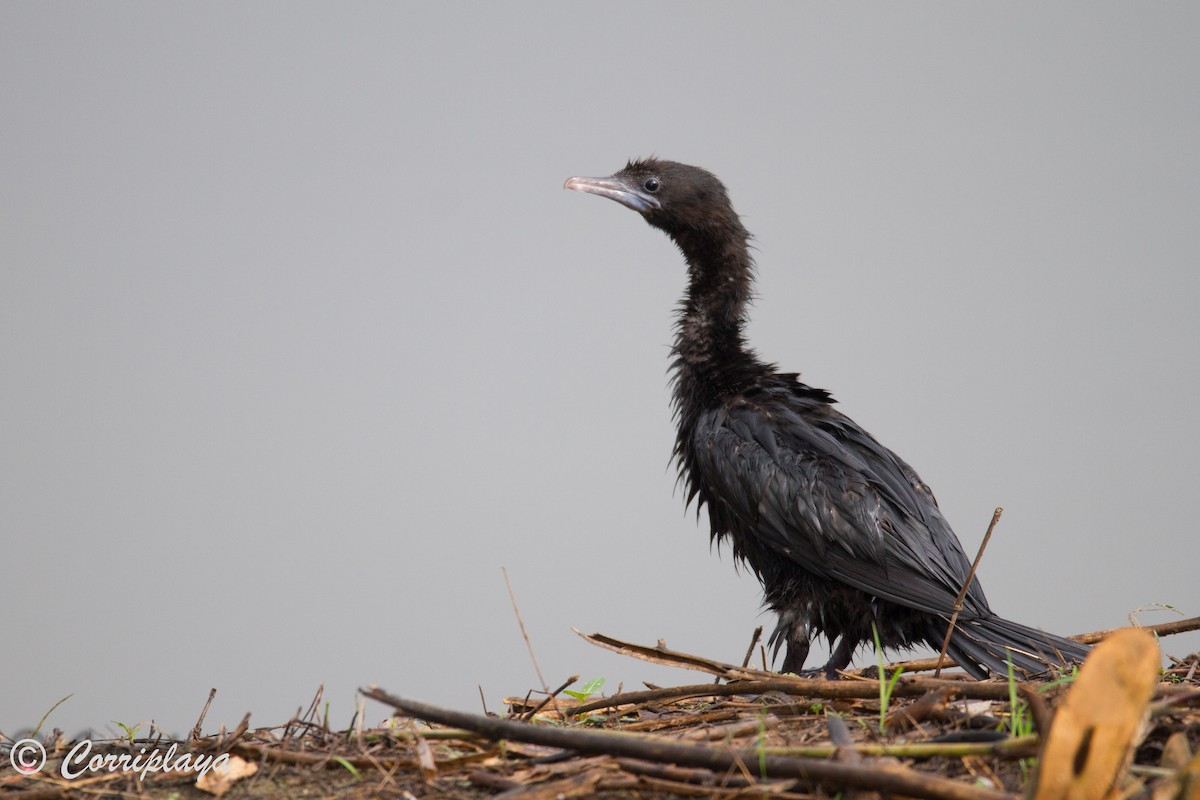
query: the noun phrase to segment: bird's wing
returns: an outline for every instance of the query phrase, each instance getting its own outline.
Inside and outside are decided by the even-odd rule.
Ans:
[[[970,564],[928,490],[912,469],[849,419],[825,403],[767,396],[760,403],[745,399],[702,414],[693,432],[694,465],[706,490],[700,492],[720,521],[735,517],[738,529],[753,531],[760,546],[792,560],[817,575],[849,584],[876,596],[927,612],[948,614],[968,572]],[[968,611],[987,609],[987,600],[975,581],[965,603]]]

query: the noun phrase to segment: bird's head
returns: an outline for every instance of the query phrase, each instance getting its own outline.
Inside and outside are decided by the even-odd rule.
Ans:
[[[732,226],[740,230],[741,226],[729,200],[725,187],[715,175],[701,168],[652,158],[630,162],[614,175],[604,178],[572,177],[565,182],[564,188],[599,195],[616,201],[640,213],[650,224],[663,230],[677,239],[699,232],[713,231]]]

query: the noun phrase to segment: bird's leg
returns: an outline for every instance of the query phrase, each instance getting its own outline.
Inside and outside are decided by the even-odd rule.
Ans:
[[[802,624],[797,624],[792,626],[787,635],[786,640],[787,649],[781,670],[782,673],[793,673],[799,675],[803,673],[803,666],[809,653],[810,643],[807,626]]]
[[[832,680],[838,679],[838,673],[846,668],[852,660],[857,643],[850,637],[843,635],[839,640],[838,644],[832,653],[829,660],[825,665],[823,669],[826,678]]]

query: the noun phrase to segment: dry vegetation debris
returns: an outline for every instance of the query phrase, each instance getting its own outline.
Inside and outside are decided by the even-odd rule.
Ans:
[[[636,657],[706,672],[718,682],[623,692],[607,697],[569,696],[562,690],[510,699],[505,717],[441,709],[369,686],[362,695],[392,707],[397,715],[377,729],[359,724],[338,732],[319,719],[319,696],[308,710],[280,728],[251,730],[246,719],[237,729],[214,736],[194,735],[180,745],[194,753],[235,755],[258,771],[226,787],[225,797],[546,798],[572,797],[859,798],[894,796],[972,800],[1133,797],[1167,800],[1200,799],[1200,653],[1161,669],[1155,638],[1140,628],[1111,631],[1080,671],[1037,682],[975,681],[951,671],[936,679],[919,673],[934,665],[919,661],[864,671],[833,681],[779,675],[678,652],[591,635],[588,641]],[[67,782],[52,769],[71,743],[47,738],[51,767],[31,777],[0,764],[0,800],[102,797],[203,798],[193,775],[112,773]],[[96,744],[117,752],[169,743],[134,739]],[[1159,635],[1200,627],[1200,619],[1157,627]]]

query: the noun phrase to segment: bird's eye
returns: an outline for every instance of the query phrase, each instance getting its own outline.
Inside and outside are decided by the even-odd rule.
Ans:
[[[656,193],[659,189],[661,185],[660,181],[657,178],[651,177],[644,182],[644,188],[647,192]]]

